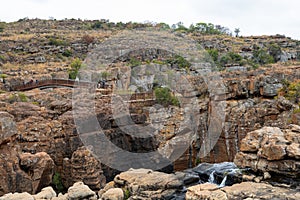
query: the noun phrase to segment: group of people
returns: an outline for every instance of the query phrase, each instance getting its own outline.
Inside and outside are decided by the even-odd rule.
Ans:
[[[109,86],[107,85],[105,80],[101,80],[99,81],[98,82],[97,87],[98,89],[102,88],[106,88]]]
[[[28,82],[23,81],[23,85],[25,86],[26,85],[31,85],[35,83],[36,84],[38,84],[38,80],[35,80],[35,81],[32,79]]]

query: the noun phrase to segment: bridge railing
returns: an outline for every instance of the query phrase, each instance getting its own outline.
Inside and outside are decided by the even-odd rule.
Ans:
[[[18,85],[15,85],[11,87],[11,90],[16,91],[22,91],[38,88],[49,86],[59,86],[76,87],[81,86],[85,87],[89,87],[95,85],[96,85],[96,83],[83,81],[78,81],[67,79],[46,79],[42,80],[34,81]]]
[[[33,81],[25,84],[17,85],[10,87],[14,91],[23,91],[30,90],[36,88],[40,88],[50,86],[56,86],[77,87],[97,87],[97,83],[93,82],[82,81],[78,81],[67,79],[45,79],[43,80]],[[146,92],[142,93],[119,94],[121,97],[122,95],[124,99],[127,99],[132,101],[137,100],[151,100],[155,99],[155,96],[153,92]],[[107,85],[101,93],[110,94],[113,92],[112,87],[112,85]]]

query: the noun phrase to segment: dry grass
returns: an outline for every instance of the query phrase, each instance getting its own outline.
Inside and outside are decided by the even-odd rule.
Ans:
[[[42,38],[53,35],[54,34],[39,34],[41,35],[33,34],[17,34],[13,33],[15,34],[9,34],[9,36],[3,36],[2,39],[3,40],[5,41],[6,39],[6,41],[9,40],[15,41],[26,40],[30,40],[34,38]]]
[[[43,72],[48,69],[50,68],[54,69],[57,68],[67,68],[65,67],[69,64],[68,63],[64,63],[52,62],[54,63],[37,64],[33,64],[23,65],[7,63],[2,66],[2,69],[4,72],[10,70],[16,70],[21,69],[23,71],[29,71],[33,70],[37,72]]]
[[[95,30],[79,30],[75,31],[69,30],[52,30],[51,33],[44,33],[40,34],[28,33],[21,34],[8,30],[7,33],[6,31],[7,35],[3,35],[1,39],[5,41],[6,40],[18,41],[23,40],[29,40],[35,38],[42,38],[54,36],[54,35],[59,36],[68,40],[74,40],[81,39],[84,35],[88,35],[97,39],[97,40],[101,40],[110,36],[113,34],[113,31]]]
[[[80,39],[84,36],[87,35],[91,37],[93,37],[97,40],[100,41],[111,36],[113,34],[112,31],[103,31],[90,30],[86,31],[81,31],[75,32],[71,31],[69,32],[61,33],[64,37],[70,40],[79,39]]]

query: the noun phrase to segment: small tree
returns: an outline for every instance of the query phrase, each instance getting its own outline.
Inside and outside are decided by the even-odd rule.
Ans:
[[[156,88],[154,91],[156,98],[157,102],[166,107],[170,105],[179,106],[180,106],[180,103],[178,99],[172,94],[170,89],[165,87],[163,88]]]
[[[103,23],[100,21],[98,21],[93,24],[91,26],[92,29],[98,29],[102,28]]]
[[[6,80],[7,76],[6,74],[0,74],[0,79],[2,79],[2,82],[5,83],[5,78]]]
[[[71,69],[69,71],[69,78],[72,79],[76,79],[78,73],[80,68],[81,68],[82,64],[82,61],[78,58],[76,58],[76,60],[75,58],[71,64]]]
[[[236,37],[238,37],[240,32],[240,29],[239,28],[235,28],[234,32]]]
[[[64,187],[62,183],[61,176],[57,171],[53,176],[52,180],[52,184],[54,185],[57,192],[62,192],[64,191]]]

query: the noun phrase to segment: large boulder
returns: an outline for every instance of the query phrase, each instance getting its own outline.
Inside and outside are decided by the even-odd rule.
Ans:
[[[118,188],[112,188],[110,189],[103,194],[101,198],[103,200],[123,200],[124,198],[124,193],[122,189]]]
[[[176,196],[176,193],[183,188],[183,182],[178,179],[175,174],[168,174],[160,172],[149,170],[151,169],[131,169],[127,171],[120,174],[115,177],[114,181],[117,187],[124,188],[126,193],[130,194],[130,199],[170,199]]]
[[[36,154],[24,153],[20,155],[20,168],[29,174],[31,178],[32,190],[33,188],[32,193],[35,193],[45,187],[51,184],[52,182],[52,178],[54,170],[54,163],[50,156],[46,153],[44,152],[40,152]]]
[[[50,200],[55,197],[56,197],[56,193],[53,189],[52,187],[45,187],[47,188],[43,188],[42,191],[35,195],[32,196],[36,199],[38,199]]]
[[[283,199],[298,200],[300,197],[300,193],[296,190],[288,189],[279,187],[275,187],[268,184],[262,183],[245,182],[231,186],[218,189],[216,185],[208,184],[202,184],[190,187],[187,189],[186,198],[188,200],[204,200],[208,199],[213,200],[225,200],[256,199],[261,199],[268,200],[279,199]]]
[[[17,129],[16,124],[14,120],[14,117],[10,114],[6,112],[0,112],[0,146],[3,143],[8,142],[10,141],[10,137],[16,134],[17,133]]]
[[[13,193],[15,194],[10,193],[5,195],[1,197],[0,196],[0,200],[35,200],[34,197],[29,194],[30,193],[25,192],[23,193]]]
[[[234,161],[237,166],[243,168],[250,168],[254,171],[261,172],[268,172],[271,174],[276,174],[277,178],[279,176],[284,179],[288,177],[292,178],[295,182],[299,181],[300,173],[299,169],[300,167],[300,126],[294,125],[289,125],[288,129],[281,129],[274,127],[265,127],[261,129],[255,131],[249,132],[245,138],[241,142],[240,148],[241,152],[237,153]]]
[[[50,156],[46,152],[41,152],[36,154],[24,153],[19,153],[18,149],[11,148],[11,147],[7,145],[2,147],[7,150],[1,149],[0,161],[2,164],[0,168],[0,183],[1,181],[0,190],[0,196],[10,192],[27,192],[31,194],[34,194],[41,190],[44,187],[48,186],[52,183],[52,179],[54,168],[54,163]]]
[[[73,185],[73,186],[68,189],[67,199],[70,200],[97,200],[97,196],[95,192],[91,190],[88,186],[84,185],[84,183],[82,182],[78,182]]]

